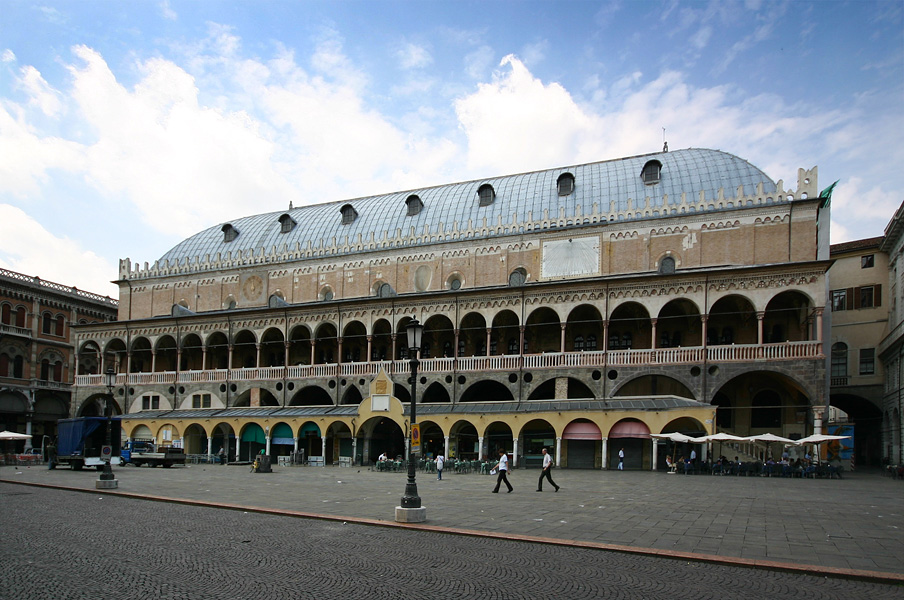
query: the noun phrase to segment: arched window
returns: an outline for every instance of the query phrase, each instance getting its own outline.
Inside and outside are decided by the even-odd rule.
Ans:
[[[510,338],[508,344],[508,355],[518,355],[518,338]]]
[[[662,258],[659,265],[659,274],[671,274],[675,272],[676,266],[675,260],[671,256],[667,256]]]
[[[48,359],[42,359],[40,367],[40,379],[44,381],[50,381],[51,367]]]
[[[281,226],[280,232],[284,234],[292,231],[297,224],[297,223],[289,214],[285,213],[279,217],[280,226]]]
[[[509,278],[509,287],[519,287],[524,285],[526,281],[526,270],[520,267],[512,271]]]
[[[358,217],[358,213],[351,204],[347,204],[342,206],[340,210],[341,214],[341,224],[345,225],[353,223]]]
[[[0,354],[0,377],[6,377],[10,376],[9,368],[10,364],[9,356],[6,354]]]
[[[12,316],[11,305],[4,303],[0,309],[0,323],[7,324],[12,324]]]
[[[22,356],[15,356],[13,363],[13,369],[12,378],[24,378],[24,360]]]
[[[489,206],[494,202],[495,198],[495,191],[492,185],[488,184],[482,184],[478,190],[479,206]]]
[[[50,312],[44,312],[41,317],[42,319],[42,333],[47,334],[51,334],[53,330],[53,318]]]
[[[65,320],[63,316],[59,315],[56,319],[55,335],[62,337],[64,336],[64,328]]]
[[[846,344],[842,342],[838,342],[832,345],[831,354],[831,377],[847,377],[848,373],[848,348]]]
[[[221,229],[224,235],[223,243],[228,243],[233,241],[239,236],[239,232],[232,224],[228,224],[223,225]]]
[[[419,197],[419,196],[413,194],[409,196],[406,200],[407,210],[407,216],[414,216],[420,213],[423,207],[423,203]]]
[[[53,365],[53,381],[62,382],[62,368],[63,366],[61,361],[56,361]]]
[[[662,164],[657,160],[651,160],[646,163],[643,168],[641,174],[642,181],[646,185],[651,185],[659,183],[661,174]]]
[[[16,311],[16,321],[15,325],[18,327],[23,328],[25,327],[26,319],[26,309],[23,307],[19,307]]]
[[[583,336],[578,335],[574,339],[574,351],[579,352],[584,350],[585,345]]]
[[[575,177],[570,173],[562,173],[557,180],[557,192],[559,196],[567,196],[574,192],[575,188]]]

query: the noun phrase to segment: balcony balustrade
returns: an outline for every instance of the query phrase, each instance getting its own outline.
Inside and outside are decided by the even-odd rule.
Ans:
[[[419,369],[420,373],[457,372],[463,373],[571,368],[688,364],[719,363],[757,362],[824,358],[821,341],[804,341],[757,345],[735,345],[703,347],[690,347],[577,352],[551,352],[543,354],[429,358],[421,359]],[[365,377],[376,375],[382,367],[389,374],[410,374],[409,360],[391,360],[348,363],[226,369],[122,374],[117,375],[116,385],[184,384],[233,381],[270,381],[288,379],[325,378],[340,376]],[[75,386],[80,387],[104,387],[103,375],[76,375]]]

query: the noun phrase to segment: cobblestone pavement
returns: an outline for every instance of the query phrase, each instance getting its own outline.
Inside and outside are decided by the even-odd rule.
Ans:
[[[901,586],[831,577],[752,569],[588,549],[311,519],[164,502],[152,502],[120,496],[0,483],[0,532],[0,598],[23,600],[125,599],[129,600],[299,598],[333,599],[554,598],[732,599],[867,598],[901,598]],[[493,513],[507,513],[511,504],[500,497],[486,505]]]
[[[513,494],[490,494],[496,478],[477,474],[457,474],[447,471],[442,482],[427,473],[418,473],[418,486],[430,526],[505,535],[519,535],[648,549],[655,553],[673,552],[795,565],[889,573],[900,579],[904,573],[904,485],[874,472],[854,472],[839,480],[690,476],[643,472],[556,470],[553,477],[563,490],[556,494],[549,487],[541,494],[535,492],[539,470],[515,469],[509,478],[516,489]],[[380,473],[364,467],[273,467],[273,474],[251,474],[248,466],[195,465],[169,469],[128,467],[115,470],[120,492],[159,497],[394,522],[394,510],[404,492],[406,473]],[[96,472],[6,467],[0,467],[0,480],[94,490]]]

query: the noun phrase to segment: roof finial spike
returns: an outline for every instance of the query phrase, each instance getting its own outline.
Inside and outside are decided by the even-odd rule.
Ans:
[[[663,152],[668,152],[668,144],[666,140],[666,128],[664,127],[662,128],[663,132]]]
[[[293,203],[290,199],[289,208],[289,210],[293,210]]]

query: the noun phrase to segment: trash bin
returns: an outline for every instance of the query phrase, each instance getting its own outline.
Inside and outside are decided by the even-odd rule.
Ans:
[[[271,457],[268,455],[261,455],[257,457],[258,461],[258,467],[257,472],[262,473],[268,473],[272,472],[271,465]]]

